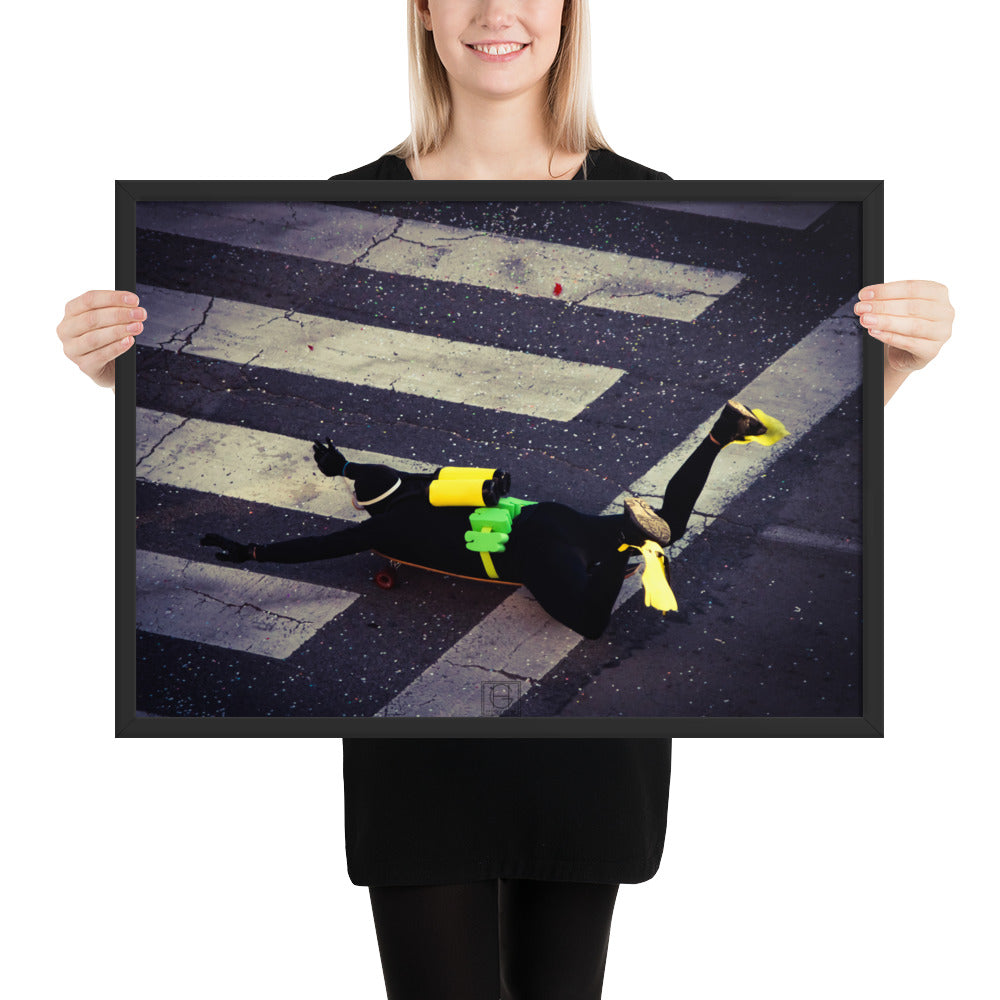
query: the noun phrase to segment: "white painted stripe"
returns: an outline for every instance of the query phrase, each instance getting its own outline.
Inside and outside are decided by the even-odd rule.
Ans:
[[[619,380],[624,370],[344,321],[296,313],[142,285],[137,290],[149,317],[140,336],[141,345],[233,362],[470,405],[496,411],[519,413],[557,421],[569,421]]]
[[[813,532],[789,526],[773,526],[762,531],[759,537],[763,540],[772,541],[800,548],[811,548],[849,554],[859,554],[863,551],[860,542],[854,539]]]
[[[137,627],[150,632],[263,655],[275,659],[285,659],[329,621],[350,606],[359,595],[346,591],[257,573],[245,569],[195,561],[139,549],[136,554]]]
[[[442,669],[438,674],[433,666],[426,671],[427,683],[420,685],[412,685],[407,690],[407,696],[394,698],[386,708],[375,713],[379,716],[401,716],[416,717],[439,714],[436,710],[441,703],[478,704],[477,716],[499,716],[504,710],[524,696],[530,685],[527,681],[519,679],[513,680],[497,672],[472,664],[465,664],[461,670]],[[428,699],[427,704],[421,702],[422,697]]]
[[[364,520],[369,516],[352,508],[350,487],[342,477],[326,477],[315,464],[311,442],[270,432],[136,407],[136,479],[173,487],[191,489],[356,522]],[[401,457],[354,449],[340,448],[349,461],[390,465],[398,470],[410,472],[431,472],[435,467]]]
[[[138,206],[137,223],[140,227],[239,246],[286,253],[394,274],[489,288],[506,293],[689,322],[742,279],[742,273],[676,263],[427,222],[402,219],[334,205],[203,203],[148,203]],[[554,295],[555,284],[561,285],[561,295]]]
[[[766,472],[769,466],[862,383],[862,346],[857,323],[843,312],[846,304],[740,391],[737,398],[782,420],[790,434],[768,449],[752,444],[730,444],[714,464],[712,474],[696,505],[705,516],[693,516],[683,537],[671,546],[668,554],[672,560],[707,528],[726,506]],[[547,616],[524,588],[517,590],[375,715],[418,714],[422,716],[471,717],[481,714],[480,673],[487,669],[495,679],[522,679],[522,696],[581,642],[581,636]],[[628,495],[644,496],[659,506],[668,478],[707,436],[718,414],[713,414],[676,448],[623,493],[601,513],[618,513]],[[640,572],[625,580],[615,608],[641,590]],[[510,637],[525,636],[512,647]]]
[[[294,255],[331,263],[350,264],[377,243],[388,238],[401,220],[396,217],[318,203],[282,204],[278,203],[182,202],[146,203],[137,204],[136,227],[225,243],[235,246]]]
[[[665,202],[636,201],[631,203],[662,210],[676,211],[711,217],[762,224],[785,229],[804,230],[810,226],[832,207],[834,203],[804,202],[784,202],[778,203],[756,202],[734,203],[685,201]]]

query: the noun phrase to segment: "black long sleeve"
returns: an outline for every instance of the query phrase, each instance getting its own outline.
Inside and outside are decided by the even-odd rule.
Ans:
[[[298,563],[335,558],[368,550],[375,545],[376,526],[372,521],[366,522],[324,535],[310,536],[256,546],[256,562]]]

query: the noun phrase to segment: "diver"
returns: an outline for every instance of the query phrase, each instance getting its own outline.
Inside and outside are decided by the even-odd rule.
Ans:
[[[247,561],[293,563],[329,559],[373,549],[390,559],[464,577],[523,584],[549,615],[585,638],[596,639],[606,630],[634,550],[647,560],[643,578],[648,604],[666,612],[677,607],[663,573],[667,565],[662,548],[681,538],[717,455],[728,443],[753,441],[769,446],[788,433],[778,420],[730,399],[706,437],[669,480],[659,511],[639,497],[626,498],[621,514],[591,515],[561,503],[519,501],[503,497],[509,488],[509,474],[493,470],[455,470],[460,477],[449,485],[447,468],[430,473],[405,473],[384,465],[349,462],[329,440],[313,442],[314,458],[325,476],[341,476],[353,481],[355,505],[371,516],[367,521],[327,534],[269,543],[241,543],[214,533],[203,536],[200,544],[219,548],[217,561],[239,563]],[[491,512],[502,521],[499,542],[469,516],[472,507],[484,523],[497,523]]]

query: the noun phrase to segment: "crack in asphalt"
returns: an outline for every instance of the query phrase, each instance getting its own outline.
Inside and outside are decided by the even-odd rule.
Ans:
[[[179,424],[165,432],[158,441],[155,442],[146,454],[137,459],[136,466],[138,468],[140,464],[148,459],[153,453],[165,440],[169,436],[184,426],[193,417],[187,416]]]
[[[285,620],[301,626],[315,624],[287,615],[283,615],[275,611],[262,608],[246,601],[239,604],[228,602],[211,594],[202,592],[191,586],[183,585],[185,589],[192,593],[238,611],[248,608],[265,615],[271,616]]]
[[[174,341],[178,337],[184,337],[183,341],[175,353],[179,354],[182,353],[185,347],[190,347],[192,342],[193,335],[203,328],[207,321],[208,314],[214,303],[215,296],[212,296],[206,306],[201,320],[189,328],[182,329],[171,335],[170,339],[162,346],[167,349]]]
[[[394,239],[400,242],[408,243],[437,253],[439,260],[447,253],[448,248],[435,244],[427,244],[417,240],[397,235],[399,230],[407,220],[399,217],[391,233],[381,238],[373,238],[371,246],[362,254],[351,262],[351,266],[359,266],[372,251],[379,245]],[[462,242],[491,236],[493,234],[476,232],[465,236],[441,236],[437,238],[442,242]]]
[[[386,236],[381,238],[373,237],[371,245],[358,257],[350,262],[350,266],[359,266],[364,259],[379,245],[393,238],[405,221],[403,218],[397,218],[396,223],[392,231]]]
[[[283,315],[279,316],[275,316],[257,325],[255,329],[259,330],[277,321],[286,320],[294,323],[300,326],[300,328],[305,328],[305,321],[292,318],[297,311],[295,306],[285,310]]]
[[[566,300],[575,305],[583,304],[590,298],[603,292],[607,292],[609,298],[614,299],[649,297],[660,299],[671,302],[681,302],[693,296],[714,300],[718,297],[694,290],[687,290],[676,293],[671,293],[663,291],[649,290],[630,292],[616,292],[607,290],[620,286],[620,281],[599,286],[578,299],[572,299]]]

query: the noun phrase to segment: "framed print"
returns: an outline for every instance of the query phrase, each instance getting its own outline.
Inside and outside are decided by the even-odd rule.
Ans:
[[[880,736],[882,732],[881,345],[864,335],[852,309],[862,286],[882,280],[882,182],[119,182],[117,287],[136,291],[149,316],[135,346],[117,361],[117,733],[124,736]]]

